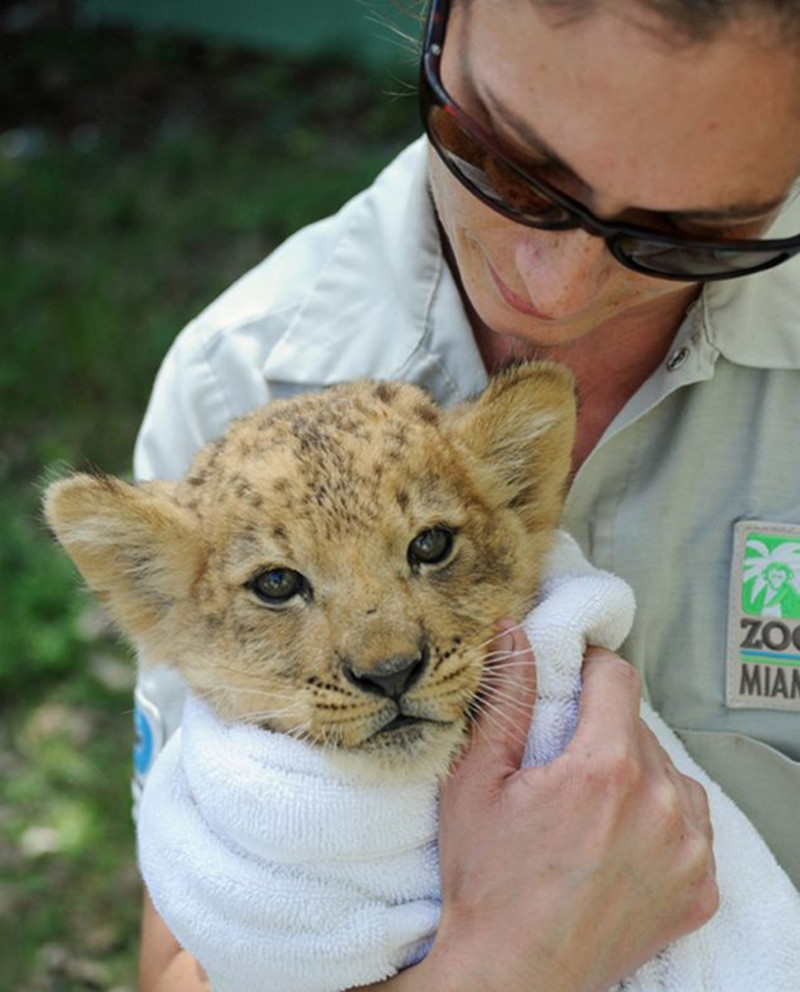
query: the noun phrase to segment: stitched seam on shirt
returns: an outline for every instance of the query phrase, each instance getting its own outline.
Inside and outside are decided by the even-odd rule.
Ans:
[[[461,392],[456,381],[440,360],[432,351],[429,345],[432,333],[432,311],[435,298],[440,286],[446,264],[441,244],[435,255],[435,275],[431,281],[427,300],[425,304],[422,333],[417,344],[406,359],[394,374],[398,378],[402,378],[405,372],[422,351],[434,363],[447,383],[454,396],[461,397]],[[427,187],[431,196],[429,183]]]
[[[296,300],[291,303],[274,309],[265,310],[251,316],[234,321],[230,321],[223,324],[209,324],[204,327],[200,319],[195,322],[198,326],[198,332],[202,338],[202,347],[204,351],[228,334],[279,317],[292,311],[301,309],[303,300]]]
[[[300,300],[293,303],[270,311],[265,311],[258,315],[214,327],[209,327],[203,337],[201,351],[203,361],[209,372],[213,383],[220,395],[226,410],[228,424],[235,416],[233,399],[215,370],[211,354],[214,348],[225,346],[227,335],[238,330],[243,330],[273,318],[278,318],[300,308]],[[284,332],[290,325],[292,320],[288,320]]]
[[[431,336],[431,310],[442,275],[444,261],[441,252],[437,260],[435,277],[432,281],[430,290],[424,311],[424,317],[422,333],[418,342],[412,351],[401,365],[395,370],[394,377],[403,378],[406,371],[422,352],[434,363],[448,384],[449,388],[458,396],[460,393],[457,384],[440,360],[431,350],[429,344]]]
[[[619,483],[615,488],[614,498],[615,508],[609,531],[608,567],[612,571],[616,570],[619,540],[619,531],[623,523],[622,505],[628,494],[632,479],[641,477],[635,473],[635,466],[641,459],[642,446],[635,443],[635,431],[648,414],[644,414],[626,427],[619,433],[630,432],[626,440],[628,447],[625,455],[624,470],[619,473],[617,477]],[[649,673],[647,666],[643,663],[640,673],[642,680],[642,696],[649,704],[652,698],[649,682]],[[624,656],[626,650],[627,642],[634,632],[633,627],[620,649]]]
[[[702,289],[699,299],[700,311],[700,331],[704,342],[715,354],[714,363],[719,358],[722,353],[719,347],[716,345],[712,331],[712,323],[713,323],[709,298],[714,290],[707,286]]]
[[[227,424],[234,418],[233,408],[228,396],[225,388],[212,363],[211,354],[211,347],[212,343],[216,344],[218,340],[222,337],[223,328],[217,328],[203,344],[202,353],[203,361],[208,370],[211,381],[215,385],[225,407],[227,414]]]

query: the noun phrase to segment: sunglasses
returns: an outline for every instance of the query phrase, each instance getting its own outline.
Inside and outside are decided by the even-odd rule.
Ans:
[[[584,205],[517,165],[479,124],[471,119],[450,97],[441,81],[440,68],[445,34],[450,11],[450,0],[432,0],[426,29],[420,75],[420,97],[422,117],[429,140],[446,167],[465,188],[485,204],[513,222],[543,230],[579,229],[603,239],[616,261],[637,272],[661,278],[694,282],[733,278],[771,268],[800,253],[800,235],[785,239],[741,240],[715,240],[673,236],[639,226],[597,218]]]

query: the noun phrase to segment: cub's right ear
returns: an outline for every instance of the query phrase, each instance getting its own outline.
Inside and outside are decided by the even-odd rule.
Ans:
[[[551,362],[524,362],[509,367],[491,378],[485,391],[475,400],[450,409],[446,415],[456,436],[493,477],[487,488],[502,504],[514,508],[520,515],[530,532],[547,531],[558,525],[570,470],[576,423],[576,402],[573,376],[565,367]]]
[[[89,586],[107,606],[115,621],[127,635],[146,644],[156,642],[168,634],[163,628],[174,604],[188,593],[203,561],[204,546],[197,521],[175,501],[175,485],[161,482],[131,485],[109,476],[78,474],[51,484],[45,493],[44,512],[49,526],[81,572]]]

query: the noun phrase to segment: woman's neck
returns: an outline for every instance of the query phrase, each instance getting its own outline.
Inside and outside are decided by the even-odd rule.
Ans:
[[[658,300],[659,306],[644,307],[608,321],[576,340],[560,345],[542,346],[533,342],[497,334],[485,325],[468,304],[467,308],[477,344],[487,370],[491,372],[515,360],[529,359],[552,360],[565,365],[574,373],[579,401],[578,425],[573,467],[575,472],[593,449],[611,421],[664,359],[689,306],[699,293],[699,286],[688,286],[686,292]]]

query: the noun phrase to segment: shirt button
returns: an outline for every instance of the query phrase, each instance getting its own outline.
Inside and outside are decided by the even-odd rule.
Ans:
[[[667,370],[670,372],[676,371],[684,365],[689,355],[689,348],[684,346],[678,349],[671,354],[667,360],[666,365]]]

